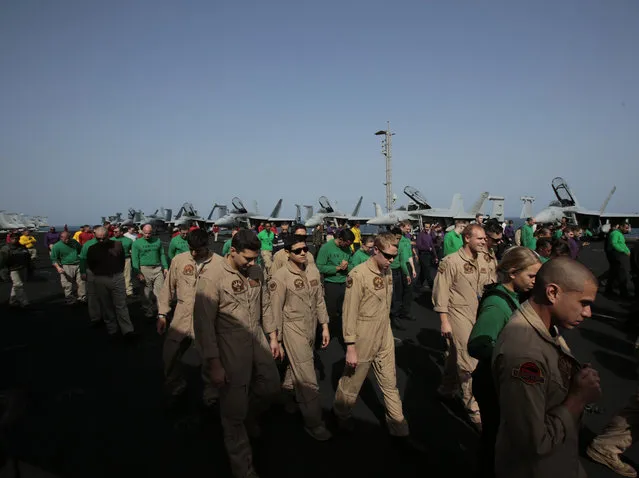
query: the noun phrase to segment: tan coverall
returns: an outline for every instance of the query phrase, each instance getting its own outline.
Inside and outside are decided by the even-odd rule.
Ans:
[[[288,255],[285,249],[281,249],[273,255],[273,259],[270,271],[271,275],[275,274],[275,272],[285,266],[288,262]],[[315,265],[315,261],[312,253],[308,252],[306,253],[307,260],[307,265]]]
[[[329,319],[324,300],[323,288],[321,284],[319,270],[313,265],[307,265],[305,271],[301,271],[289,261],[270,278],[269,287],[274,324],[273,328],[265,326],[266,334],[277,331],[282,338],[286,352],[289,359],[296,396],[306,427],[313,428],[323,425],[321,404],[314,363],[313,345],[316,337],[317,323],[328,324]]]
[[[166,390],[172,395],[180,395],[185,389],[187,385],[181,363],[183,357],[194,338],[193,313],[197,281],[203,270],[214,265],[223,259],[218,255],[212,254],[210,258],[198,265],[189,252],[183,252],[173,258],[161,291],[158,297],[158,313],[167,317],[171,310],[171,302],[175,299],[177,303],[163,346],[163,355],[165,382]],[[218,399],[219,394],[218,390],[212,387],[206,367],[202,367],[201,375],[204,383],[203,397],[204,403],[210,403]]]
[[[432,298],[435,312],[446,313],[452,330],[452,340],[449,344],[450,350],[446,360],[443,379],[443,389],[461,387],[463,403],[469,414],[470,419],[476,423],[480,423],[479,407],[472,393],[472,373],[477,365],[477,360],[469,355],[467,347],[469,337],[475,323],[480,298],[486,285],[494,281],[483,253],[479,253],[477,259],[467,256],[463,248],[443,258],[440,264],[434,282]]]
[[[488,273],[490,278],[488,283],[497,283],[497,273],[498,261],[494,252],[494,251],[489,249],[486,253],[483,253],[483,258],[487,265]]]
[[[578,447],[579,424],[564,405],[573,377],[581,367],[572,355],[567,345],[554,327],[549,331],[529,303],[525,301],[514,314],[499,336],[493,354],[492,370],[500,406],[500,422],[495,451],[496,478],[585,478],[585,473],[580,463]]]
[[[383,395],[386,412],[386,419],[390,434],[394,436],[408,436],[409,428],[403,414],[402,404],[396,382],[395,347],[390,322],[390,313],[393,285],[390,269],[384,275],[377,272],[373,257],[353,269],[348,275],[343,310],[343,335],[346,344],[354,343],[357,353],[358,363],[354,371],[348,366],[339,381],[334,403],[334,412],[339,419],[346,420],[351,416],[352,409],[355,405],[362,385],[367,376],[371,365]]]
[[[225,371],[227,383],[220,391],[220,408],[225,444],[234,476],[238,478],[256,476],[252,464],[252,453],[245,425],[247,418],[254,418],[278,395],[280,388],[279,374],[261,325],[273,323],[268,292],[262,281],[250,279],[232,268],[227,259],[202,270],[197,285],[194,312],[195,339],[205,367],[215,358],[219,358]],[[251,400],[249,408],[249,391]]]

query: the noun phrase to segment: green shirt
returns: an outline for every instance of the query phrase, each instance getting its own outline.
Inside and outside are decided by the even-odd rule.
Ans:
[[[394,270],[401,268],[402,272],[405,276],[409,275],[407,264],[409,259],[412,255],[412,247],[410,241],[406,237],[402,236],[398,244],[398,254],[390,266],[391,269]]]
[[[257,236],[261,243],[261,250],[272,251],[273,249],[273,242],[275,235],[271,230],[263,229]]]
[[[498,337],[501,332],[513,313],[507,302],[501,297],[495,295],[491,295],[482,301],[479,309],[476,322],[471,332],[468,343],[468,353],[473,357],[479,360],[491,360],[493,351]],[[507,293],[519,307],[519,302],[518,295],[500,284],[495,287],[503,292]]]
[[[533,229],[531,225],[525,224],[521,228],[521,245],[530,249],[535,250],[535,245],[536,241],[533,235]]]
[[[550,258],[539,255],[539,258],[542,264],[543,264],[549,261],[550,259]]]
[[[444,257],[448,255],[452,254],[456,252],[463,247],[463,237],[454,230],[451,230],[445,234],[444,238],[443,251]]]
[[[232,239],[229,239],[224,242],[222,252],[222,256],[225,256],[229,254],[231,247],[231,245]]]
[[[97,239],[93,238],[86,242],[82,247],[79,258],[80,260],[80,270],[81,274],[85,274],[87,269],[87,264],[86,262],[88,250],[90,247],[98,242]]]
[[[625,238],[620,230],[615,229],[610,232],[608,239],[611,250],[625,254],[630,254],[630,251],[626,244]]]
[[[353,268],[362,263],[366,262],[371,256],[366,252],[361,249],[359,249],[350,257],[349,262],[348,271],[350,272]]]
[[[132,267],[134,274],[140,274],[140,267],[143,266],[150,266],[148,267],[160,266],[164,269],[168,268],[166,256],[161,241],[158,237],[153,237],[149,240],[142,238],[138,239],[133,243],[131,255],[132,257]]]
[[[553,237],[555,239],[561,239],[561,238],[563,235],[563,231],[562,229],[558,229],[554,232]]]
[[[112,237],[111,240],[117,241],[121,243],[124,251],[125,257],[126,258],[130,258],[131,256],[131,250],[133,243],[133,242],[130,238],[123,236],[119,237]]]
[[[168,258],[171,260],[178,254],[189,251],[188,241],[179,234],[171,239],[169,246],[168,253]]]
[[[316,261],[316,265],[321,273],[324,275],[325,282],[338,283],[345,283],[348,272],[348,269],[336,271],[336,267],[344,260],[349,261],[350,257],[350,249],[348,248],[345,250],[338,247],[334,239],[325,243],[320,249]]]
[[[52,262],[62,265],[77,265],[80,261],[79,255],[82,247],[77,241],[70,239],[68,243],[65,243],[60,240],[53,245],[50,252],[50,257]]]

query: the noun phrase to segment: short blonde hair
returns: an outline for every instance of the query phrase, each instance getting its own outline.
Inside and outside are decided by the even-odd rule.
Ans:
[[[384,251],[390,246],[397,247],[398,242],[394,234],[387,232],[378,234],[375,238],[374,244],[380,251]]]

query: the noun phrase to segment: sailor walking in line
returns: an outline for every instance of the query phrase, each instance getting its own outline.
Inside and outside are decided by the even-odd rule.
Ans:
[[[157,299],[162,289],[164,279],[167,273],[168,266],[166,257],[162,243],[159,237],[153,237],[153,227],[149,224],[145,224],[142,229],[143,237],[134,242],[132,248],[132,268],[134,273],[137,277],[144,285],[144,290],[142,306],[145,312],[145,317],[150,318],[154,318],[157,313]]]

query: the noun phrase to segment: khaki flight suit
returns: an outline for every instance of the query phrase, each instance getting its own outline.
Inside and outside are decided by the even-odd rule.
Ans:
[[[396,383],[395,346],[390,323],[390,310],[392,299],[393,284],[390,269],[384,274],[377,273],[373,257],[353,269],[348,275],[343,310],[343,333],[345,343],[354,343],[359,361],[354,371],[348,366],[339,381],[334,403],[334,412],[339,419],[346,420],[351,416],[352,409],[355,405],[362,385],[367,376],[371,365],[383,395],[386,412],[386,419],[390,434],[394,436],[407,436],[409,432],[408,424],[403,415],[402,403]]]
[[[483,258],[487,265],[489,277],[489,283],[496,283],[498,278],[497,273],[498,261],[494,252],[491,248],[485,253],[483,253]]]
[[[177,304],[163,344],[163,355],[165,383],[168,392],[172,395],[180,395],[187,386],[181,362],[194,338],[193,313],[196,291],[196,285],[199,277],[203,270],[214,265],[223,259],[218,255],[212,254],[210,258],[198,265],[189,252],[183,252],[173,258],[161,291],[158,297],[158,313],[167,317],[171,310],[171,302],[177,299]],[[216,400],[219,394],[217,389],[212,387],[206,367],[202,367],[201,375],[204,383],[203,399],[205,403],[210,403]]]
[[[548,330],[529,302],[524,302],[514,314],[499,336],[493,354],[492,372],[499,399],[501,417],[495,451],[496,478],[585,478],[585,473],[580,463],[578,446],[579,424],[562,404],[567,396],[573,377],[581,367],[556,329]]]
[[[285,249],[281,249],[273,255],[273,259],[270,271],[271,275],[275,274],[275,272],[285,266],[288,262],[288,255]],[[315,265],[315,260],[312,253],[310,251],[306,253],[307,265]]]
[[[472,421],[476,423],[480,422],[479,409],[478,404],[472,394],[472,373],[478,364],[477,360],[469,355],[467,348],[469,336],[475,323],[480,298],[486,285],[495,281],[485,257],[486,253],[480,252],[476,260],[467,256],[463,248],[445,257],[441,262],[434,282],[432,299],[435,311],[439,313],[447,313],[452,332],[452,340],[449,344],[450,350],[446,360],[443,379],[443,388],[456,388],[461,385],[462,399]]]
[[[313,345],[316,337],[317,323],[328,324],[329,319],[324,299],[324,294],[319,271],[314,265],[307,265],[305,271],[301,271],[290,261],[272,275],[269,285],[274,326],[265,328],[267,333],[277,331],[282,338],[287,355],[289,359],[296,396],[306,427],[313,428],[323,425],[321,404],[314,363]]]
[[[240,478],[255,476],[252,464],[252,453],[245,425],[247,418],[253,419],[278,395],[280,388],[279,374],[261,324],[273,324],[268,291],[259,279],[247,277],[232,268],[226,259],[204,269],[200,275],[197,285],[194,312],[194,323],[195,339],[205,367],[209,367],[210,359],[219,358],[225,371],[227,382],[220,391],[220,408],[225,444],[234,476]],[[249,395],[251,399],[249,408]]]

